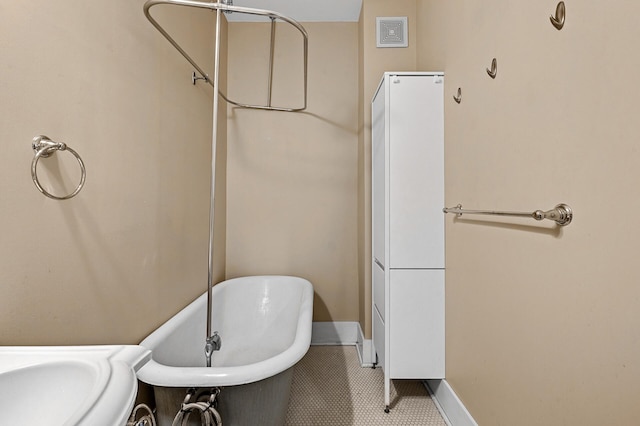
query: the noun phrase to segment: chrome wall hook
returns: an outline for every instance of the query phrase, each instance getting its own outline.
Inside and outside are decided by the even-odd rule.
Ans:
[[[489,76],[494,80],[497,74],[497,59],[493,57],[491,65],[491,69],[487,68],[486,70]]]
[[[461,89],[460,86],[457,90],[457,95],[454,95],[453,98],[454,99],[456,103],[460,104],[462,99]]]
[[[561,30],[563,28],[565,21],[565,6],[564,1],[560,1],[557,6],[556,9],[555,16],[550,16],[550,20],[552,24],[557,30]]]

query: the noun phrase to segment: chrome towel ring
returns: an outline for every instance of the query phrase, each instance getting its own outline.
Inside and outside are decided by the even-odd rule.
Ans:
[[[86,176],[86,169],[83,161],[77,152],[69,147],[64,143],[55,142],[45,135],[40,135],[33,138],[32,147],[35,153],[31,166],[31,173],[32,179],[37,189],[47,197],[58,200],[64,200],[69,199],[78,194],[85,184]],[[81,172],[81,177],[80,182],[76,189],[71,193],[65,196],[55,196],[44,189],[40,183],[37,174],[37,166],[40,158],[46,158],[55,153],[57,151],[67,151],[74,155],[80,166]]]

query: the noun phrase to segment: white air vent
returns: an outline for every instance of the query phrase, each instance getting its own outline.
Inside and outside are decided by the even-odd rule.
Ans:
[[[377,47],[387,48],[406,47],[408,46],[408,32],[407,17],[376,17],[377,33]]]

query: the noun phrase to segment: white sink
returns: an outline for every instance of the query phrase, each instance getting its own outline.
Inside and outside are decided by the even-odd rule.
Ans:
[[[73,347],[0,347],[0,425],[43,424],[54,426],[91,425],[125,425],[134,403],[137,390],[137,382],[135,371],[149,359],[149,351],[139,346],[77,346]]]

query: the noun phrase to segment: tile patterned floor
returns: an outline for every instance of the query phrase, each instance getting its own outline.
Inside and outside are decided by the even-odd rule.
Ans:
[[[383,386],[383,374],[381,369],[362,368],[359,363],[358,355],[354,346],[312,346],[306,356],[296,365],[286,422],[286,426],[373,426],[378,425],[401,426],[447,426],[430,397],[426,389],[420,381],[406,380],[392,380],[391,413],[384,413]]]

